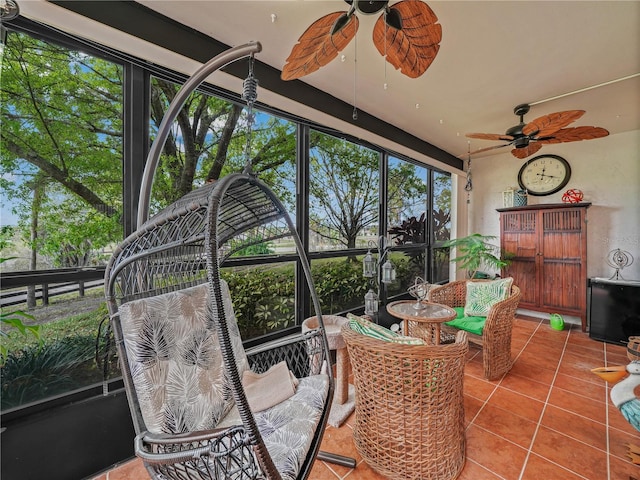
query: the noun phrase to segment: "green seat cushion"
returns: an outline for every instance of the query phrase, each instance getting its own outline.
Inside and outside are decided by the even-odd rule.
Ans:
[[[486,319],[486,316],[466,316],[464,312],[464,307],[453,307],[457,314],[456,318],[444,324],[478,335],[482,335],[483,330]]]
[[[404,336],[398,334],[386,328],[376,324],[364,318],[348,313],[347,317],[349,320],[349,327],[354,331],[361,334],[369,336],[376,339],[388,342],[409,345],[424,345],[425,343],[422,339],[414,337]]]

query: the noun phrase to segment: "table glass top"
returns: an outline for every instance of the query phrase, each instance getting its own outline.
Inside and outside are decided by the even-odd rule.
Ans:
[[[403,316],[414,316],[417,318],[422,318],[426,317],[431,318],[443,318],[451,316],[452,310],[446,306],[438,304],[423,302],[421,304],[422,308],[418,309],[415,301],[401,301],[390,303],[387,307],[391,314],[397,313]]]

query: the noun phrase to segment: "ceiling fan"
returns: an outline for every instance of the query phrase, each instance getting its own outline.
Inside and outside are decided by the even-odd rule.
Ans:
[[[528,123],[524,123],[524,115],[529,112],[530,104],[521,104],[514,108],[514,114],[520,117],[520,123],[510,128],[503,134],[469,133],[465,135],[470,138],[489,140],[501,140],[508,143],[484,148],[475,151],[475,153],[511,146],[516,147],[511,150],[512,155],[518,158],[523,159],[537,152],[546,144],[562,143],[601,138],[610,134],[607,130],[601,127],[585,126],[563,128],[581,117],[586,112],[582,110],[572,110],[557,112],[539,117]]]
[[[350,42],[355,36],[360,24],[356,13],[370,15],[382,12],[373,29],[373,41],[379,53],[397,69],[410,78],[416,78],[423,74],[432,63],[439,50],[439,44],[442,38],[442,29],[435,14],[427,4],[418,0],[404,0],[389,6],[389,1],[353,0],[344,0],[350,6],[349,10],[330,13],[313,22],[300,37],[286,61],[281,74],[282,80],[294,80],[314,72],[334,59]]]

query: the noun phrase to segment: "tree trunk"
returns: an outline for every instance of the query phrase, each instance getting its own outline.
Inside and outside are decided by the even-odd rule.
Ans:
[[[34,183],[30,230],[30,251],[29,270],[36,270],[37,264],[37,251],[36,244],[38,236],[38,217],[44,193],[44,184],[41,179],[35,178]],[[32,309],[36,307],[35,285],[29,285],[27,288],[27,309]]]

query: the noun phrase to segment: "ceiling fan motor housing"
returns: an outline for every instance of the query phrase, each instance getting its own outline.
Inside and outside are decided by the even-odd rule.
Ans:
[[[524,115],[528,113],[531,107],[527,104],[519,104],[514,109],[514,113],[520,117],[520,123],[508,129],[505,134],[510,136],[514,138],[513,145],[516,148],[526,148],[529,144],[530,136],[523,133],[523,128],[526,124],[524,122]]]
[[[513,138],[513,144],[515,148],[523,148],[529,145],[529,136],[525,135],[522,130],[525,125],[522,121],[521,123],[510,128],[504,134]]]
[[[389,2],[388,0],[384,1],[357,0],[356,0],[355,3],[355,7],[357,11],[363,14],[373,14],[377,13],[381,11],[386,7]],[[347,4],[351,5],[355,2],[352,0],[344,0]]]

